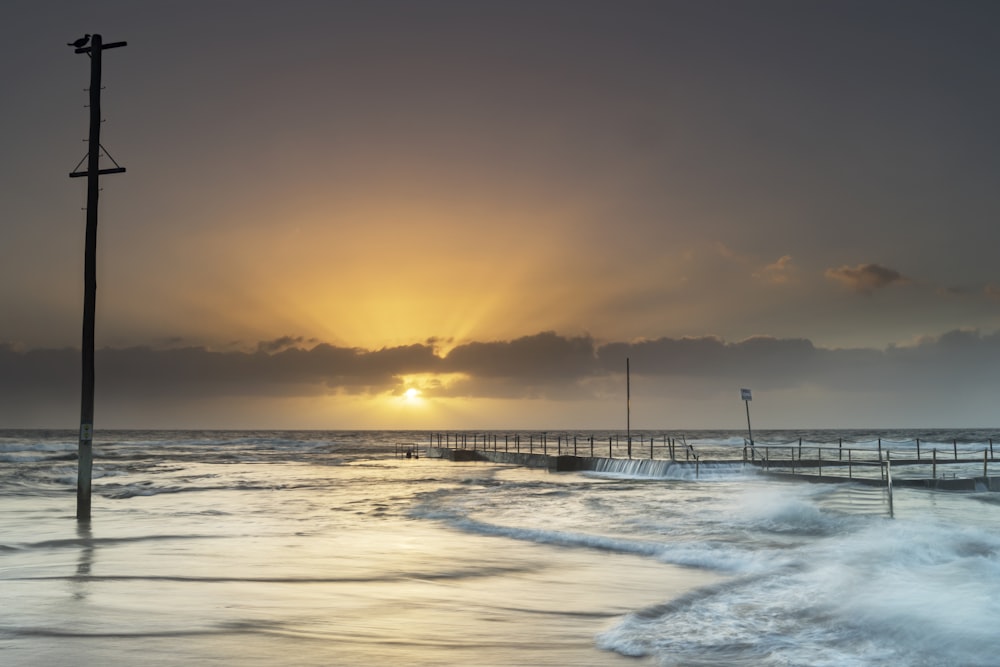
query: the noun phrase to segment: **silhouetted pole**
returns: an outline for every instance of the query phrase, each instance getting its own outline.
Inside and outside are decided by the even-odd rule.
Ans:
[[[627,406],[627,443],[628,457],[632,458],[632,446],[630,432],[630,369],[629,365],[630,361],[627,356],[626,362]]]
[[[101,170],[99,165],[102,148],[100,142],[101,109],[100,104],[101,80],[101,56],[104,49],[126,46],[126,41],[103,45],[101,35],[96,34],[91,37],[90,46],[76,48],[74,53],[88,53],[91,59],[91,78],[89,91],[90,113],[87,165],[86,172],[71,172],[70,177],[88,176],[85,252],[84,303],[82,338],[82,366],[81,411],[78,457],[77,520],[83,522],[89,521],[91,517],[92,445],[93,435],[94,393],[95,314],[96,304],[96,256],[99,188],[99,175],[107,173],[120,173],[126,170],[121,168]]]

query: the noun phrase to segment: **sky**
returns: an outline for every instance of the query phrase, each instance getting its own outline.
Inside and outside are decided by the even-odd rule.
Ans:
[[[102,146],[128,172],[101,177],[99,228],[95,428],[516,429],[631,428],[742,428],[747,420],[739,389],[752,388],[755,428],[994,427],[1000,425],[1000,187],[1000,5],[990,1],[852,0],[611,0],[119,1],[7,0],[0,6],[3,160],[0,166],[0,427],[76,428],[79,412],[86,179],[67,176],[87,153],[89,60],[65,44],[89,32],[128,46],[103,51]],[[626,413],[626,362],[630,370],[631,411]]]

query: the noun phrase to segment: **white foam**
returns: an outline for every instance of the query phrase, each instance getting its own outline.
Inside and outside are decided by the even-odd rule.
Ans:
[[[669,664],[704,664],[706,656],[723,655],[728,647],[740,646],[741,663],[735,657],[718,664],[809,665],[933,664],[995,665],[997,646],[995,624],[1000,615],[1000,538],[982,529],[919,522],[872,520],[839,524],[843,531],[800,545],[754,574],[702,592],[652,613],[631,615],[597,638],[601,646],[628,655],[655,653]],[[764,524],[791,519],[793,523],[813,521],[812,512],[781,501],[780,495],[748,504],[746,516],[757,516]]]

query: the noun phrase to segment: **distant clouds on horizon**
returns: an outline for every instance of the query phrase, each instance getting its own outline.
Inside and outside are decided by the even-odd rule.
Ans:
[[[262,342],[253,351],[217,351],[202,347],[153,348],[149,347],[103,348],[97,351],[99,391],[114,397],[133,400],[188,399],[228,396],[288,397],[317,395],[402,393],[408,376],[452,378],[447,382],[426,381],[421,388],[426,397],[596,399],[608,391],[605,381],[623,375],[627,357],[634,377],[648,379],[649,392],[659,389],[666,395],[699,387],[729,388],[746,383],[767,391],[814,385],[833,392],[857,388],[901,392],[953,384],[958,391],[992,386],[994,369],[1000,368],[1000,334],[956,330],[937,337],[927,337],[907,346],[890,346],[886,350],[818,348],[808,339],[757,337],[731,343],[715,337],[675,338],[601,343],[589,336],[564,336],[550,331],[504,341],[468,342],[440,354],[434,341],[370,350],[319,343],[291,337]],[[0,344],[0,398],[8,408],[37,401],[68,400],[78,394],[79,351],[73,348],[20,350],[11,344]]]

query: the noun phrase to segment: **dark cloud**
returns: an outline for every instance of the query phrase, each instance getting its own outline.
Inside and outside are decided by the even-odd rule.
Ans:
[[[399,392],[407,375],[424,374],[433,378],[423,387],[425,395],[515,399],[598,400],[619,395],[628,357],[634,382],[642,383],[644,394],[694,397],[733,390],[740,386],[779,391],[810,388],[833,395],[878,392],[883,395],[924,397],[929,404],[953,402],[963,396],[980,401],[994,391],[995,369],[1000,368],[1000,333],[984,334],[974,331],[954,331],[907,346],[894,346],[884,350],[822,348],[805,339],[758,337],[730,343],[715,337],[688,338],[597,344],[590,336],[566,337],[549,331],[508,341],[466,343],[441,358],[430,344],[418,344],[369,350],[321,344],[298,348],[292,338],[261,344],[255,352],[215,351],[200,347],[161,349],[138,347],[97,351],[97,389],[99,400],[130,406],[178,405],[212,399],[274,399],[342,394],[373,394]],[[0,424],[17,425],[57,406],[65,415],[79,396],[79,350],[67,349],[24,350],[0,343]]]
[[[359,393],[383,391],[395,385],[397,375],[434,372],[441,364],[433,349],[425,345],[416,345],[368,350],[321,344],[311,348],[287,347],[277,352],[219,352],[198,348],[156,351],[148,348],[106,349],[98,352],[98,377],[105,377],[110,392],[122,391],[172,394],[180,388],[199,395],[310,395],[326,391]]]
[[[734,343],[727,343],[716,337],[674,339],[666,338],[635,343],[613,343],[601,347],[598,354],[603,367],[610,371],[623,370],[626,357],[630,358],[632,372],[637,375],[668,376],[687,378],[730,378],[733,382],[755,380],[758,386],[782,386],[800,381],[817,371],[824,361],[824,350],[817,350],[810,341],[802,339],[779,339],[768,337],[755,337]]]
[[[859,264],[855,266],[845,265],[840,267],[827,269],[824,274],[828,279],[838,282],[855,292],[867,295],[878,289],[884,288],[894,284],[903,284],[909,281],[896,270],[876,264]]]
[[[402,346],[371,351],[320,344],[309,349],[290,347],[271,353],[260,351],[275,345],[264,342],[256,352],[219,352],[200,347],[157,349],[147,347],[105,348],[97,351],[95,360],[98,389],[116,397],[130,397],[291,396],[314,395],[326,391],[379,392],[395,386],[399,374],[439,372],[441,363],[432,348],[424,345]],[[30,393],[55,398],[78,394],[80,379],[80,352],[72,349],[17,351],[12,345],[2,344],[0,348],[0,396],[14,401]]]
[[[427,395],[502,398],[543,398],[566,400],[589,397],[590,393],[586,388],[587,379],[604,373],[598,366],[595,341],[590,336],[562,337],[551,331],[507,341],[474,342],[461,345],[451,350],[443,360],[443,368],[448,372],[461,375],[459,379],[427,392]]]
[[[80,383],[80,352],[69,348],[20,351],[10,344],[0,342],[0,398],[13,399],[19,396],[47,393],[59,397],[79,395]]]
[[[458,346],[448,353],[444,365],[447,370],[484,378],[544,379],[563,381],[576,379],[593,373],[597,365],[594,341],[588,336],[569,338],[563,337],[551,332],[544,332],[535,335],[522,337],[511,341],[485,342],[474,342]]]
[[[273,353],[289,349],[296,348],[311,344],[314,345],[321,341],[313,339],[306,339],[303,337],[284,336],[270,341],[260,341],[257,346],[257,351],[267,353]]]

